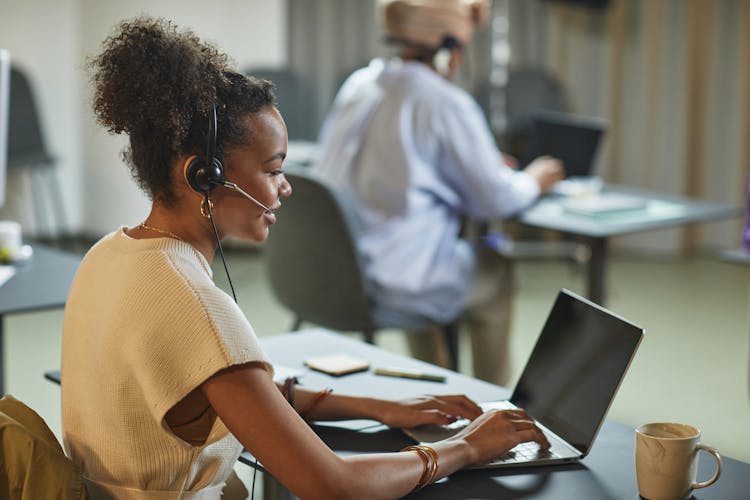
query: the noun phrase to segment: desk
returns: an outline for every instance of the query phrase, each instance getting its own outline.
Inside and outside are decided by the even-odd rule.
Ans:
[[[14,276],[0,287],[0,395],[4,394],[4,363],[3,342],[4,316],[8,314],[55,308],[64,306],[71,283],[81,261],[80,257],[35,243],[33,247],[34,253],[30,261],[17,266]]]
[[[581,238],[590,246],[591,254],[587,271],[587,297],[602,306],[606,300],[606,274],[608,240],[612,237],[627,234],[672,227],[698,222],[736,217],[743,213],[740,207],[728,204],[706,202],[673,196],[658,194],[638,189],[618,186],[606,186],[603,192],[627,194],[647,199],[646,209],[630,210],[598,216],[579,215],[566,212],[561,203],[564,198],[555,196],[543,197],[534,205],[519,216],[518,221],[529,226],[557,231]]]
[[[428,393],[464,393],[476,400],[488,400],[508,398],[509,390],[372,346],[356,340],[318,329],[260,339],[262,345],[274,363],[298,369],[304,372],[300,383],[314,387],[331,387],[338,392],[370,395],[387,398],[401,398]],[[634,459],[635,434],[633,429],[607,420],[602,428],[589,456],[578,464],[504,470],[469,470],[461,471],[409,497],[427,499],[497,498],[570,499],[638,499]],[[398,450],[412,443],[400,432],[366,419],[313,426],[321,438],[338,453],[345,454]],[[309,356],[328,354],[342,352],[370,360],[374,366],[392,365],[417,369],[447,376],[446,384],[378,376],[369,371],[337,378],[303,368],[303,360]],[[725,457],[722,475],[717,484],[695,492],[695,499],[732,499],[747,498],[750,491],[750,465]],[[709,478],[714,466],[712,460],[701,458],[699,466],[699,479]],[[253,458],[247,451],[239,457],[242,462],[252,466]]]

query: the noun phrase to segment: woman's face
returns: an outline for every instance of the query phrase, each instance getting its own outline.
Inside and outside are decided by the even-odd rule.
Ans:
[[[292,190],[282,171],[282,163],[286,156],[287,146],[287,132],[283,119],[275,107],[269,106],[247,118],[248,132],[250,136],[250,145],[234,148],[225,152],[224,159],[225,177],[259,202],[274,211],[281,206],[281,197],[289,196]],[[214,211],[222,237],[231,236],[262,242],[267,238],[270,225],[275,223],[276,217],[233,189],[219,188],[223,191],[221,197],[216,199],[216,206]]]

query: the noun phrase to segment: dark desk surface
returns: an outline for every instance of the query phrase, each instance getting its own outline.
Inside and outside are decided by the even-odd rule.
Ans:
[[[27,262],[17,266],[14,276],[0,287],[0,315],[11,313],[17,313],[64,306],[71,283],[81,261],[79,256],[41,245],[36,243],[33,247],[33,257]]]
[[[33,257],[29,261],[17,266],[14,276],[0,286],[0,395],[4,394],[4,364],[3,345],[4,315],[60,307],[64,307],[70,286],[80,263],[82,257],[38,244],[33,244]]]
[[[315,387],[331,387],[338,392],[373,395],[381,397],[402,398],[421,394],[464,393],[477,400],[494,400],[509,397],[508,390],[409,358],[345,337],[322,330],[310,330],[260,339],[264,348],[274,363],[302,371],[301,383]],[[579,499],[638,499],[634,460],[634,430],[626,426],[606,421],[590,453],[580,464],[571,465],[519,468],[511,470],[462,470],[408,498],[432,499],[490,498]],[[412,442],[401,432],[366,420],[358,420],[314,426],[315,430],[337,453],[345,454],[398,450]],[[395,366],[420,369],[426,372],[447,375],[446,383],[439,383],[378,376],[369,371],[337,378],[309,370],[301,364],[306,357],[341,352],[370,360],[373,366]],[[750,465],[725,457],[722,475],[718,482],[710,487],[695,492],[695,499],[750,499]],[[699,479],[708,478],[712,472],[713,460],[702,458],[699,465]],[[252,456],[245,451],[239,460],[252,465]]]

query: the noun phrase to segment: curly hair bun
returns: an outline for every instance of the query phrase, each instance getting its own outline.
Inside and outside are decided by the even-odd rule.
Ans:
[[[114,34],[105,40],[102,53],[91,61],[95,91],[94,110],[99,122],[111,132],[139,136],[147,132],[169,134],[172,148],[184,142],[196,114],[206,115],[215,101],[218,87],[225,83],[225,72],[229,70],[227,57],[211,45],[203,42],[189,30],[178,31],[177,26],[162,19],[141,17],[121,22]]]

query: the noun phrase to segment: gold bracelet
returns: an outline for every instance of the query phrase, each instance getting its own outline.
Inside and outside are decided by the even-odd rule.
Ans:
[[[424,445],[417,445],[429,454],[433,460],[434,466],[433,470],[425,485],[425,486],[433,483],[437,477],[439,465],[438,467],[438,455],[436,451],[432,447]]]
[[[412,452],[418,455],[422,461],[423,465],[423,470],[418,481],[412,491],[416,491],[422,488],[429,474],[429,464],[430,460],[428,456],[422,450],[415,448],[405,448],[400,451],[405,452]]]
[[[300,415],[304,420],[309,421],[309,417],[311,412],[317,407],[320,402],[328,396],[332,392],[332,388],[323,389],[316,393],[304,409],[299,412]]]
[[[401,452],[412,452],[417,454],[422,459],[424,467],[423,472],[413,491],[417,491],[434,482],[438,472],[438,456],[436,451],[431,447],[423,445],[414,445],[403,448]]]

